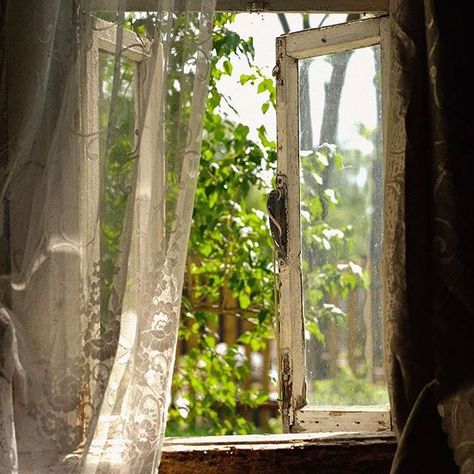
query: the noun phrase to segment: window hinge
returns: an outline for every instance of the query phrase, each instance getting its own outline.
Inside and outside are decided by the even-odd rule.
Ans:
[[[266,3],[262,1],[249,1],[251,2],[247,2],[247,11],[250,13],[259,13],[263,12],[266,8]]]

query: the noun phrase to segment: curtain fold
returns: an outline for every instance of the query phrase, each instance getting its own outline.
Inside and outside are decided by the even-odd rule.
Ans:
[[[37,2],[23,0],[6,2],[5,41],[6,72],[1,78],[7,100],[8,140],[0,152],[4,171],[2,179],[2,217],[3,239],[9,247],[11,270],[2,270],[7,290],[2,293],[0,325],[2,375],[2,400],[0,416],[0,472],[138,472],[158,472],[171,387],[183,278],[197,176],[210,61],[213,1],[189,0],[174,8],[174,1],[155,1],[149,11],[127,12],[120,0],[113,11],[93,12],[88,1],[56,0]]]
[[[391,65],[388,146],[385,184],[384,249],[383,259],[386,350],[393,421],[400,445],[391,471],[398,473],[425,472],[472,472],[474,461],[474,347],[472,340],[474,329],[474,188],[472,181],[474,168],[470,141],[472,137],[474,94],[466,74],[473,64],[472,56],[462,45],[467,44],[470,15],[465,11],[456,10],[437,0],[416,1],[392,0],[390,4],[391,44]]]

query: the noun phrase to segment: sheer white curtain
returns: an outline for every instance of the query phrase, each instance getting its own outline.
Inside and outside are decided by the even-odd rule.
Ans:
[[[102,472],[145,473],[158,471],[173,369],[184,268],[200,154],[200,145],[210,59],[213,0],[172,1],[147,2],[148,12],[126,12],[126,2],[96,2],[65,0],[25,1],[7,0],[5,33],[6,71],[2,87],[7,96],[8,146],[0,151],[4,170],[2,189],[2,243],[9,248],[4,269],[0,321],[0,472]],[[98,11],[102,4],[107,12]]]

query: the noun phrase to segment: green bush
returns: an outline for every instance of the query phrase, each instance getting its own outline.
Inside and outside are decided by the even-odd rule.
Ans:
[[[313,404],[322,406],[353,405],[387,405],[387,387],[383,384],[368,383],[365,379],[359,378],[353,375],[350,369],[345,367],[339,369],[335,377],[330,379],[318,380],[314,382],[314,399],[310,401]]]

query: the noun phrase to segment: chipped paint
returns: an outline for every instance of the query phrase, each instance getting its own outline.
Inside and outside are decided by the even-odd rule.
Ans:
[[[273,74],[276,80],[277,96],[277,136],[278,176],[283,180],[286,196],[286,215],[277,221],[281,230],[286,227],[287,245],[283,254],[284,258],[279,258],[277,291],[278,299],[278,344],[280,368],[280,389],[283,426],[285,432],[316,431],[384,431],[390,428],[390,418],[387,410],[373,412],[369,410],[346,412],[333,408],[320,411],[315,407],[306,407],[305,357],[301,262],[299,127],[298,59],[375,43],[381,41],[383,54],[388,52],[388,42],[379,37],[389,31],[388,19],[378,17],[343,25],[332,26],[323,31],[309,30],[281,36],[276,41],[277,59]],[[382,79],[389,76],[383,72],[390,70],[383,66]],[[387,61],[387,53],[381,59]],[[386,85],[382,91],[388,91]],[[277,190],[279,185],[277,177]]]
[[[302,298],[300,272],[299,201],[299,156],[298,105],[298,74],[297,61],[286,54],[286,46],[287,36],[277,38],[277,66],[275,70],[277,94],[277,127],[278,163],[277,188],[285,189],[286,197],[286,224],[287,247],[284,259],[279,260],[279,352],[282,405],[283,428],[285,432],[293,431],[295,410],[304,404],[304,348],[302,343],[303,325],[301,305]]]
[[[293,421],[293,410],[291,405],[293,384],[292,381],[292,371],[291,367],[290,356],[288,352],[281,353],[280,363],[281,379],[281,408],[284,428],[284,432],[289,432]]]

